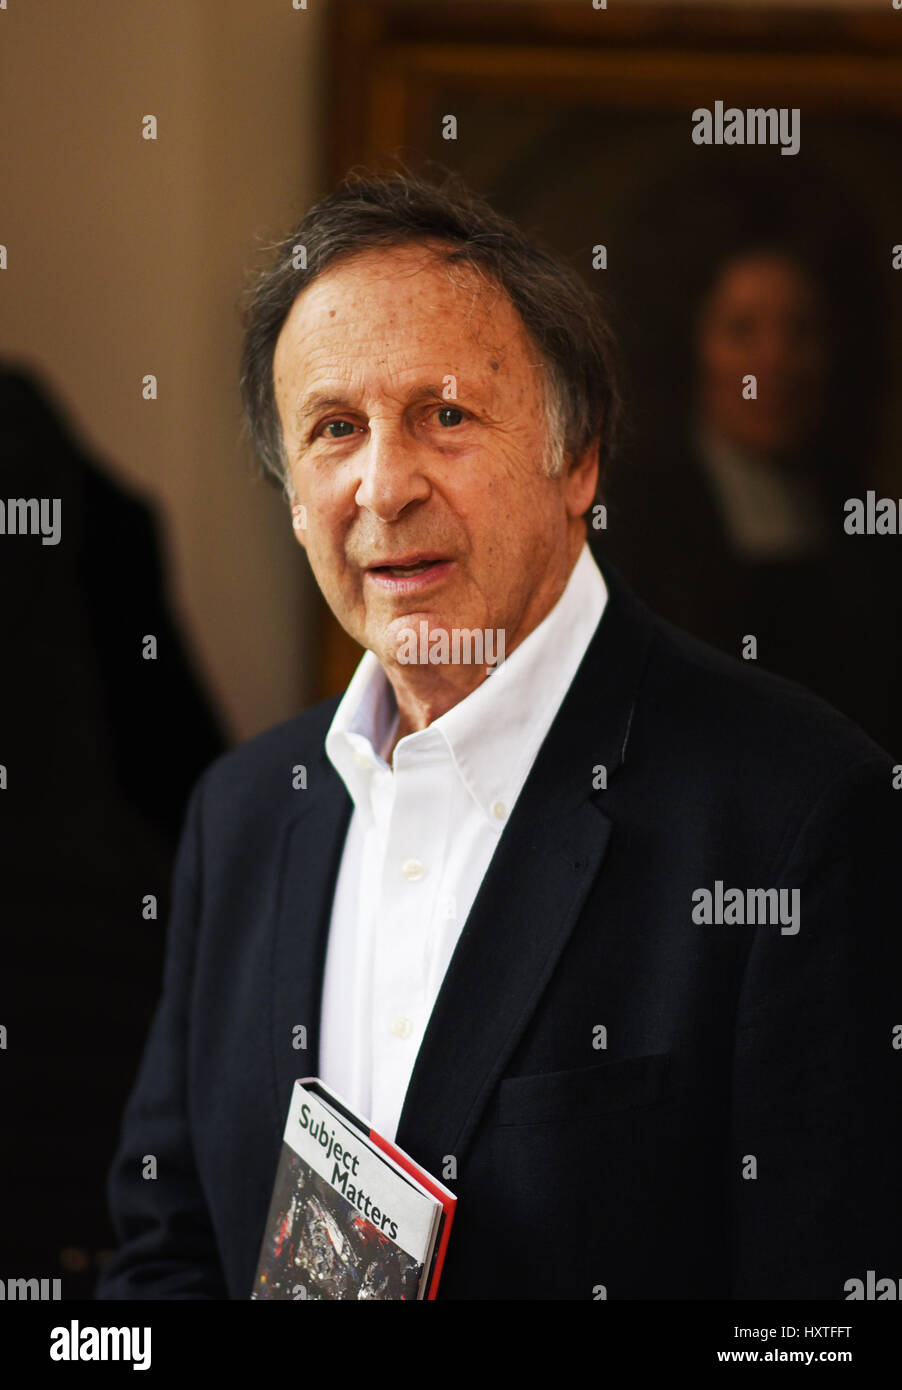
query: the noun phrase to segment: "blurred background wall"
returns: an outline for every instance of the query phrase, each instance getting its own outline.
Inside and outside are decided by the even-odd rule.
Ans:
[[[120,478],[158,503],[165,524],[171,587],[200,668],[232,737],[244,738],[302,708],[313,687],[309,658],[310,580],[277,491],[252,477],[251,454],[239,436],[237,299],[259,235],[263,243],[301,212],[315,190],[320,162],[323,4],[297,12],[281,0],[185,0],[162,4],[122,0],[44,0],[37,6],[12,3],[0,16],[0,240],[8,249],[8,267],[0,279],[0,356],[25,360],[46,374],[83,438]],[[158,377],[158,400],[142,400],[142,378],[149,372]],[[142,117],[157,116],[158,139],[142,139]]]

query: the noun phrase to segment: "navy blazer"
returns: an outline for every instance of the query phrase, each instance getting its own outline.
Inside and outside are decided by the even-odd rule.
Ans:
[[[406,1093],[396,1141],[436,1175],[456,1158],[458,1208],[439,1298],[496,1299],[845,1298],[845,1281],[902,1274],[899,1165],[902,998],[902,802],[890,758],[855,726],[805,690],[713,650],[655,617],[608,566],[609,602],[500,839],[443,981]],[[333,698],[217,759],[193,789],[176,866],[163,989],[108,1180],[109,1201],[121,1246],[101,1273],[98,1298],[249,1298],[294,1079],[317,1072],[320,997],[331,902],[352,803],[322,746],[338,700]],[[798,889],[799,926],[698,922],[698,893],[698,889]],[[307,768],[307,789],[295,789],[297,765]],[[156,1177],[143,1177],[146,1157],[156,1157]]]

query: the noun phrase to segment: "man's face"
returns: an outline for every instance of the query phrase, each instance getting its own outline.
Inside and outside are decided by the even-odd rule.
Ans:
[[[792,261],[778,254],[762,254],[739,258],[724,268],[701,310],[698,328],[701,406],[704,417],[729,439],[755,450],[779,455],[805,446],[823,413],[828,357],[826,315],[818,290]],[[741,379],[750,373],[757,378],[757,400],[751,401],[742,398]]]
[[[306,509],[306,529],[297,533],[325,599],[345,629],[391,670],[402,633],[426,620],[429,630],[503,629],[506,654],[539,622],[561,592],[585,533],[581,517],[593,497],[596,468],[582,467],[553,480],[542,472],[546,446],[542,366],[509,300],[462,266],[449,271],[421,244],[357,254],[332,266],[296,298],[277,342],[274,360],[275,393],[296,501]],[[384,567],[422,563],[422,572],[405,574]]]

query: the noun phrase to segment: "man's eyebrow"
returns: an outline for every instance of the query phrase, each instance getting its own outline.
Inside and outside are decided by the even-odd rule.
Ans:
[[[301,426],[322,410],[334,408],[353,408],[348,397],[328,391],[315,391],[303,400],[295,415],[296,422]],[[411,388],[406,398],[406,404],[415,404],[419,402],[433,400],[448,404],[457,397],[446,395],[446,381],[420,383]],[[480,392],[468,385],[467,392],[468,397],[479,399]]]
[[[407,399],[407,404],[414,404],[419,402],[432,400],[448,404],[456,399],[458,394],[456,388],[454,395],[448,396],[446,389],[446,381],[435,383],[422,383],[411,389]],[[480,393],[471,384],[467,382],[466,393],[468,399],[479,399]]]
[[[302,403],[294,415],[297,423],[302,424],[323,409],[335,407],[348,407],[349,403],[346,397],[323,391],[311,393]]]

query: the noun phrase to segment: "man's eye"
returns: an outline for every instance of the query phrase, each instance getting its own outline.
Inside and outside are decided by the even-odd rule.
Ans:
[[[451,407],[446,407],[438,409],[438,415],[440,423],[444,426],[448,427],[460,424],[464,418],[462,413],[459,409]]]
[[[355,427],[351,422],[344,420],[334,420],[327,423],[325,427],[325,431],[336,431],[330,436],[334,438],[347,437],[348,434],[354,432]]]

